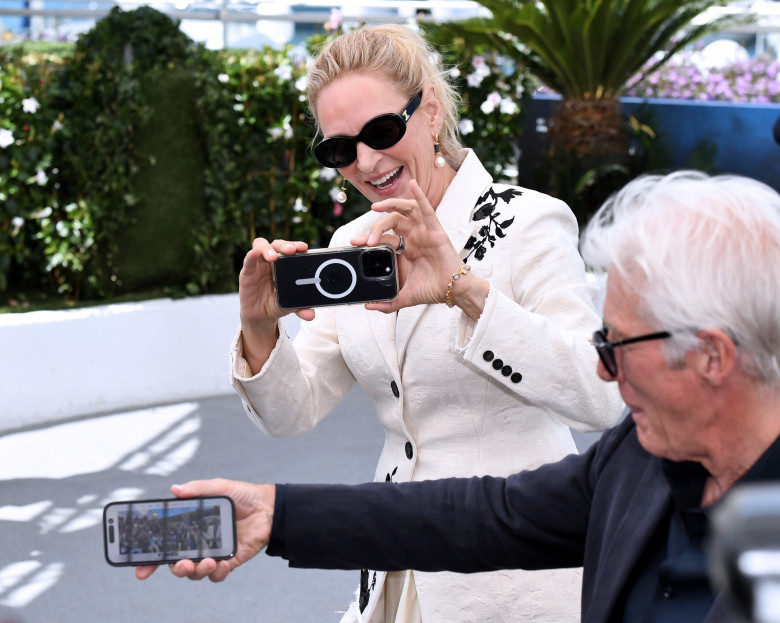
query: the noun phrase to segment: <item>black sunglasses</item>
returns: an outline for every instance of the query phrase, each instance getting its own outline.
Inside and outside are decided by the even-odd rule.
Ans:
[[[618,347],[633,343],[652,340],[663,339],[672,337],[671,333],[667,331],[658,332],[625,339],[617,341],[607,341],[607,335],[608,331],[607,326],[594,332],[592,338],[593,345],[596,349],[600,359],[606,370],[612,377],[616,377],[618,372],[617,362],[614,349]]]
[[[348,166],[357,159],[357,143],[361,142],[376,150],[388,149],[398,143],[404,136],[406,129],[406,124],[421,102],[422,92],[412,98],[400,114],[390,113],[380,115],[368,121],[357,136],[337,136],[326,138],[319,142],[314,149],[315,158],[324,166],[331,168],[340,168]]]

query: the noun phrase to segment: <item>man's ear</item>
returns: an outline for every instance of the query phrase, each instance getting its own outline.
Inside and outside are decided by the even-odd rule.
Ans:
[[[736,345],[731,337],[722,330],[712,328],[700,330],[697,334],[700,340],[699,354],[701,355],[699,359],[700,364],[699,371],[708,382],[714,385],[721,385],[729,377],[736,367],[737,363]]]

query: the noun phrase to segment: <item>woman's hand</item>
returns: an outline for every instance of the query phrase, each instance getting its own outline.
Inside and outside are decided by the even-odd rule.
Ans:
[[[170,566],[172,573],[178,577],[199,580],[207,577],[214,582],[221,582],[236,568],[256,555],[267,545],[271,532],[275,499],[275,487],[271,485],[260,485],[221,479],[201,481],[193,481],[181,486],[174,486],[170,489],[179,498],[188,498],[202,496],[227,495],[233,500],[236,511],[236,529],[237,549],[236,554],[232,559],[219,561],[209,558],[196,562],[190,560],[181,560]],[[154,573],[156,566],[136,566],[135,574],[138,579],[146,579]]]
[[[252,249],[246,254],[239,278],[240,315],[242,332],[243,355],[253,373],[257,373],[262,367],[276,344],[278,320],[289,312],[280,308],[277,304],[274,287],[272,265],[280,255],[290,255],[307,251],[308,247],[307,243],[278,240],[270,242],[263,238],[258,238],[253,241]],[[297,315],[304,320],[312,320],[314,316],[314,309],[295,310]]]
[[[453,275],[461,269],[463,262],[440,223],[435,211],[415,180],[411,180],[409,186],[415,199],[389,199],[373,204],[371,209],[388,214],[372,226],[369,235],[354,239],[350,242],[357,246],[374,246],[384,241],[397,249],[399,242],[398,235],[404,236],[405,250],[398,257],[398,266],[401,289],[394,301],[367,304],[365,308],[388,312],[414,305],[444,303],[449,282]],[[473,318],[478,318],[482,311],[489,288],[488,282],[470,274],[459,280],[459,288],[454,299],[456,304],[461,307]],[[394,233],[387,233],[391,229]]]

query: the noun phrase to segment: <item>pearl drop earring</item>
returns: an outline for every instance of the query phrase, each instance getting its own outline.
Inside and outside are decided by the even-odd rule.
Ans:
[[[347,198],[346,191],[347,187],[346,186],[346,180],[344,180],[341,187],[340,191],[337,195],[336,197],[336,201],[342,204],[346,202]]]
[[[441,168],[445,166],[446,162],[444,158],[441,154],[440,148],[438,140],[438,133],[434,138],[435,159],[434,163],[437,168]]]

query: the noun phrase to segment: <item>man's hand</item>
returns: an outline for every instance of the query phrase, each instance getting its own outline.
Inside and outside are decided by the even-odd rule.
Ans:
[[[231,497],[236,508],[237,553],[232,559],[218,561],[208,558],[196,563],[190,560],[181,560],[170,566],[174,576],[200,580],[207,577],[214,582],[222,582],[231,571],[250,559],[258,553],[267,545],[271,532],[275,499],[275,485],[259,485],[222,479],[201,481],[192,481],[184,485],[174,485],[170,490],[179,498],[187,498],[203,496],[224,495]],[[135,572],[137,579],[146,579],[154,573],[156,566],[137,566]]]

